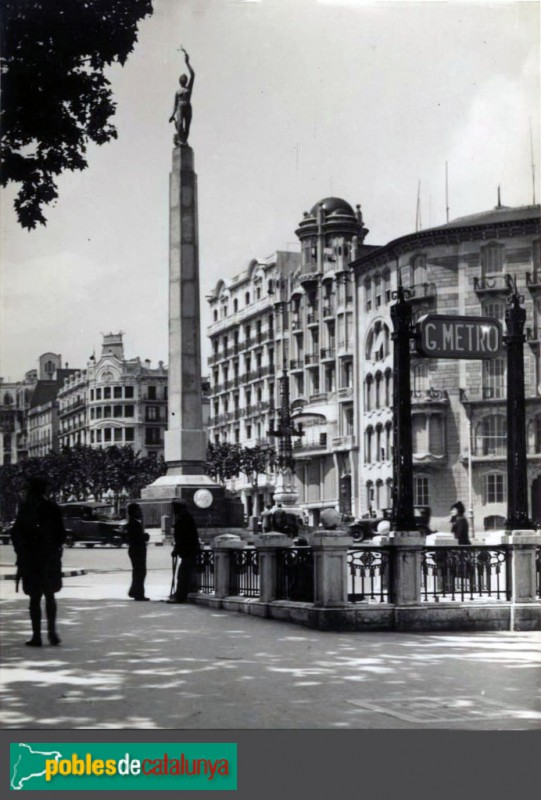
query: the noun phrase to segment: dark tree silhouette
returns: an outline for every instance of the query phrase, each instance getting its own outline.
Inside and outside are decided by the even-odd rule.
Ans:
[[[14,204],[20,225],[28,230],[46,222],[42,209],[58,197],[56,177],[66,170],[81,170],[87,167],[86,151],[89,141],[102,145],[118,135],[110,120],[115,110],[109,81],[104,74],[104,68],[114,63],[124,64],[136,41],[138,23],[152,12],[152,0],[3,0],[0,10],[0,49],[2,54],[1,181],[4,186],[12,182],[21,185]]]

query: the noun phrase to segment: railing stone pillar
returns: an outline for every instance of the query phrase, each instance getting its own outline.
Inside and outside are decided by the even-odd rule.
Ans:
[[[244,542],[240,537],[232,534],[224,534],[214,538],[212,545],[214,553],[214,593],[216,598],[224,598],[230,595],[231,591],[230,582],[230,559],[231,551],[244,548]]]
[[[339,607],[347,605],[348,597],[347,558],[348,548],[351,544],[351,537],[327,532],[315,532],[311,538],[314,561],[314,604],[319,607]]]
[[[260,600],[263,602],[271,602],[276,599],[277,573],[277,550],[293,546],[291,540],[287,535],[274,532],[271,532],[260,535],[255,545],[260,557]]]
[[[511,561],[512,601],[521,603],[536,602],[538,599],[536,595],[536,548],[541,545],[541,534],[537,534],[530,530],[516,530],[511,533],[509,540],[512,547]]]
[[[396,531],[390,543],[392,586],[391,600],[396,605],[414,605],[420,602],[421,592],[421,582],[422,554],[425,543],[426,537],[416,531],[406,531],[402,532]]]

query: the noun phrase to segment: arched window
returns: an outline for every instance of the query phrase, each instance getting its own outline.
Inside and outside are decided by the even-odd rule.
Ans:
[[[365,463],[372,463],[373,457],[373,438],[374,430],[372,426],[370,426],[366,429],[365,436]]]
[[[378,308],[381,306],[382,300],[382,286],[381,275],[378,274],[374,276],[374,287],[375,307]]]
[[[3,403],[4,401],[4,405],[9,405],[13,404],[13,400],[12,396],[9,393],[5,393]]]
[[[375,378],[375,407],[380,408],[382,404],[382,394],[381,389],[383,378],[382,372],[377,372]]]
[[[389,368],[385,373],[385,405],[389,408],[392,404],[392,372]]]
[[[366,484],[366,496],[367,510],[371,512],[373,507],[375,497],[374,496],[374,485],[372,481],[368,481]]]
[[[365,380],[365,405],[366,411],[371,411],[373,408],[373,396],[374,380],[372,375],[368,375]]]
[[[392,422],[387,422],[385,426],[385,460],[390,461],[392,458],[392,444],[391,446],[392,438]]]
[[[376,427],[376,437],[375,460],[379,462],[385,459],[385,450],[383,446],[383,425],[379,423]]]
[[[385,301],[386,303],[390,302],[391,298],[391,284],[390,271],[386,270],[383,274],[384,287],[385,295]]]
[[[249,305],[250,303],[250,294],[251,293],[247,292],[245,294],[245,305]]]
[[[217,321],[218,319],[218,310],[216,309],[214,309],[213,314],[213,321]]]
[[[379,479],[376,482],[375,500],[375,504],[376,508],[381,510],[383,507],[383,480]]]

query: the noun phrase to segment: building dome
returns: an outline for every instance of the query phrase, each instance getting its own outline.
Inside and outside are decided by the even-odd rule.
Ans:
[[[325,209],[327,216],[335,214],[346,214],[354,217],[355,215],[354,211],[351,206],[343,199],[335,197],[328,197],[320,201],[314,205],[310,212],[310,216],[316,216],[317,210],[322,204]]]

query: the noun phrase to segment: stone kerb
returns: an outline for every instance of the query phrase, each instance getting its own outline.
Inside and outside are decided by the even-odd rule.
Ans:
[[[512,546],[512,598],[513,602],[525,603],[538,602],[536,583],[536,550],[541,544],[541,535],[531,530],[516,530],[510,534],[509,541]]]
[[[417,531],[396,531],[389,544],[393,548],[392,555],[393,564],[392,573],[392,602],[396,605],[414,605],[420,603],[421,589],[422,555],[426,539],[425,535],[421,534]]]
[[[214,574],[215,596],[218,598],[224,598],[230,595],[230,555],[233,550],[243,549],[245,545],[244,541],[240,537],[233,534],[223,534],[214,538],[212,545],[214,553]]]
[[[314,558],[314,603],[318,608],[341,607],[348,605],[347,553],[352,541],[352,537],[329,531],[317,531],[310,537]]]
[[[255,545],[260,557],[260,600],[263,602],[273,602],[276,598],[277,576],[277,550],[292,547],[292,541],[287,535],[275,532],[268,532],[260,535],[257,539]]]

